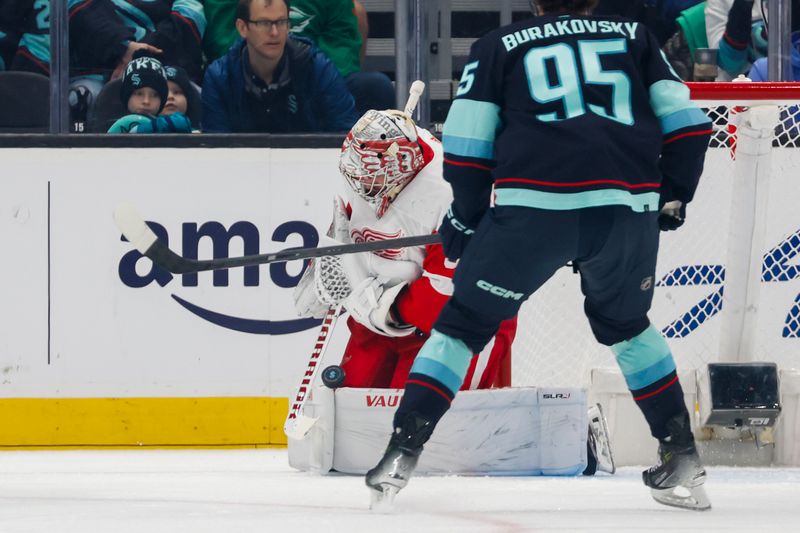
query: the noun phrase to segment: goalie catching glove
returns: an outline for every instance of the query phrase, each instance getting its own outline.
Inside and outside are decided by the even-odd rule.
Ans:
[[[353,285],[359,283],[366,275],[366,271],[357,273],[358,263],[353,259],[348,259],[353,263],[349,268],[352,276],[358,276],[353,279],[348,278],[347,269],[343,262],[343,256],[324,256],[309,261],[308,266],[295,289],[293,295],[296,311],[299,316],[322,318],[330,307],[337,305],[350,295]],[[327,238],[323,237],[320,241],[319,246],[334,245],[350,242],[349,231],[349,219],[344,201],[336,196],[334,204],[332,221],[327,233]]]
[[[342,265],[342,256],[323,256],[311,261],[295,289],[293,294],[297,315],[306,317],[323,318],[330,307],[336,306],[351,294],[352,287]]]
[[[399,289],[392,293],[384,287],[393,287],[417,279],[421,273],[421,268],[414,261],[390,260],[369,252],[337,256],[323,256],[312,261],[294,291],[295,308],[299,316],[323,317],[329,308],[341,304],[362,324],[380,334],[389,334],[371,327],[368,309],[386,302],[389,297],[385,294],[393,294],[392,299],[399,293]]]

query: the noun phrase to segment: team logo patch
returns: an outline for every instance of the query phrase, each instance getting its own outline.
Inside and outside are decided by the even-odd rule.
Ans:
[[[401,229],[394,233],[383,233],[370,228],[364,228],[360,230],[356,229],[351,231],[351,238],[354,243],[372,242],[398,238],[403,235]],[[396,260],[403,256],[403,249],[389,249],[372,252],[387,259]]]

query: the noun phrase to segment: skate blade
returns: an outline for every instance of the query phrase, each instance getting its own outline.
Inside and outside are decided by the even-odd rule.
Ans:
[[[693,487],[678,486],[670,489],[657,489],[651,488],[651,496],[659,503],[669,506],[691,510],[703,511],[711,509],[711,503],[702,485],[698,485]]]
[[[370,510],[377,513],[389,513],[393,511],[395,498],[400,488],[389,485],[383,485],[381,490],[374,488],[370,488]]]

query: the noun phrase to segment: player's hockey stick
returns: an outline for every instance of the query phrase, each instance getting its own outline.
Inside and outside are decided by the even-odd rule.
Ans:
[[[366,252],[431,244],[440,242],[438,234],[413,236],[391,239],[313,248],[290,248],[271,253],[205,260],[190,259],[181,256],[168,248],[166,244],[158,238],[130,204],[122,204],[114,210],[114,219],[117,226],[129,242],[141,253],[152,260],[154,264],[173,274],[181,274],[290,261],[316,257]]]
[[[329,308],[325,315],[306,369],[299,386],[294,396],[290,398],[289,411],[284,426],[284,431],[287,437],[298,440],[303,439],[318,419],[304,415],[303,410],[315,378],[321,365],[322,359],[338,317],[341,311],[341,306],[337,305]]]

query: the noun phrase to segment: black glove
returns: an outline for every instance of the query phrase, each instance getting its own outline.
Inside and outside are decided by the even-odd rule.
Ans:
[[[678,200],[673,200],[664,204],[660,210],[658,218],[659,227],[661,231],[670,231],[675,230],[682,226],[685,220],[686,214],[686,204]]]
[[[445,255],[450,261],[455,261],[460,258],[474,233],[474,229],[470,228],[464,224],[462,219],[455,214],[454,208],[452,205],[448,210],[439,228],[438,233],[440,234]]]

